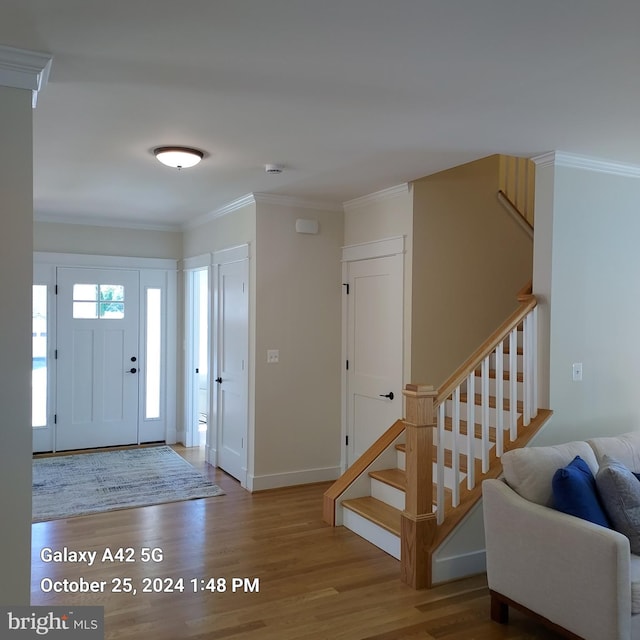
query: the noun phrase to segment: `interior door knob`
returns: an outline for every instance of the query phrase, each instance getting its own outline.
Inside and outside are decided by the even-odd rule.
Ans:
[[[133,374],[137,373],[137,369],[134,367],[132,368],[128,371],[126,372],[129,373]]]
[[[392,392],[387,393],[389,394],[380,394],[380,397],[384,397],[389,399],[392,400],[394,399],[394,393]]]
[[[220,377],[219,377],[215,379],[215,382],[219,384],[223,383],[222,382],[222,378]]]

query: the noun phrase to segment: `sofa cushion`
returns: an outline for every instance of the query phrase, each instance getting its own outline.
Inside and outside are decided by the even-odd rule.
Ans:
[[[640,432],[630,432],[618,436],[594,438],[587,441],[592,448],[599,464],[601,464],[605,455],[609,456],[616,459],[632,471],[640,472]]]
[[[522,497],[538,504],[553,507],[552,478],[557,470],[569,464],[576,456],[580,456],[588,465],[593,474],[597,473],[598,465],[592,448],[585,441],[577,441],[559,445],[540,447],[525,447],[505,452],[501,459],[503,467],[504,478],[508,485]]]
[[[554,506],[559,511],[587,520],[605,527],[611,527],[606,514],[601,506],[594,476],[587,463],[577,455],[570,464],[557,470],[552,479]]]
[[[627,467],[617,460],[605,454],[596,477],[596,484],[605,510],[614,529],[629,538],[631,553],[640,555],[640,482]]]

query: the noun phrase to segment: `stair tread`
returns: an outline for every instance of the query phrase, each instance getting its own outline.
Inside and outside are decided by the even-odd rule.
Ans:
[[[482,425],[479,423],[474,423],[474,437],[480,439],[482,438]],[[468,431],[468,423],[464,420],[460,420],[460,435],[467,435]],[[496,428],[490,425],[489,430],[489,439],[492,443],[496,441]],[[453,423],[452,418],[446,416],[445,421],[445,428],[448,432],[453,430]]]
[[[467,458],[466,454],[459,454],[459,459],[460,471],[463,473],[467,473],[468,468],[467,463]],[[445,449],[445,467],[449,468],[453,468],[452,455],[452,451],[449,449]],[[406,448],[404,444],[398,444],[394,446],[397,450],[406,453]],[[433,449],[433,463],[437,462],[437,449],[435,446]]]
[[[358,514],[374,523],[395,535],[400,536],[401,524],[401,511],[379,500],[370,496],[346,500],[342,501],[342,506]]]
[[[489,378],[494,379],[496,378],[496,369],[489,369]],[[517,372],[516,380],[522,383],[524,378],[522,372]],[[503,371],[503,380],[510,380],[510,372],[506,371]],[[476,377],[480,377],[482,374],[481,369],[477,369],[475,372]]]
[[[475,405],[481,406],[482,402],[482,394],[474,394]],[[510,410],[510,400],[507,398],[503,398],[503,410],[507,411]],[[495,396],[489,396],[489,406],[492,408],[496,408],[497,402]],[[516,406],[516,411],[519,413],[523,413],[523,401],[517,401]],[[468,399],[467,393],[460,393],[460,401],[466,403]]]
[[[379,470],[369,472],[369,476],[404,492],[406,491],[406,473],[403,469],[394,468],[392,469]],[[452,496],[451,488],[445,487],[445,496],[449,498]],[[434,481],[433,486],[433,494],[435,497],[436,491],[436,484]]]
[[[392,469],[378,470],[369,472],[369,476],[402,491],[406,491],[406,475],[405,471],[397,468]]]

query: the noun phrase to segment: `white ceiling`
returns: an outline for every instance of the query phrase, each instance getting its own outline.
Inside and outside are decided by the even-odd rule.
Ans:
[[[326,202],[339,203],[496,152],[530,156],[554,149],[640,165],[640,1],[611,0],[337,0],[0,0],[0,44],[52,53],[54,60],[49,82],[34,113],[35,207],[38,218],[180,226],[250,192],[264,192]],[[154,146],[194,145],[209,154],[199,166],[179,172],[160,165],[151,154]],[[275,176],[265,174],[264,163],[283,163],[286,172]]]

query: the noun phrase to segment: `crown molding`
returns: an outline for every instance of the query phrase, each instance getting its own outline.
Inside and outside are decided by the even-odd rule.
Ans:
[[[394,198],[399,196],[408,194],[410,191],[409,183],[404,183],[385,189],[360,197],[344,202],[343,205],[345,212],[365,207],[373,204],[379,202]]]
[[[196,228],[216,219],[240,209],[253,204],[256,202],[254,195],[255,194],[249,193],[218,208],[212,211],[197,217],[192,220],[185,223],[181,226],[182,230],[187,230]]]
[[[256,203],[272,204],[280,206],[311,209],[323,211],[329,211],[342,212],[343,208],[341,204],[327,201],[318,201],[308,200],[291,196],[263,193],[253,193]]]
[[[560,151],[555,151],[532,158],[536,165],[536,167],[557,166],[587,170],[613,175],[636,178],[640,177],[640,166],[627,163],[624,163]]]
[[[142,222],[127,220],[122,220],[107,218],[100,218],[81,216],[47,215],[49,214],[34,213],[34,221],[46,223],[67,224],[72,224],[77,225],[138,230],[155,231],[162,231],[177,232],[181,231],[181,225],[177,224],[146,223]]]
[[[18,89],[32,90],[32,108],[36,107],[38,94],[47,84],[53,57],[48,54],[0,45],[0,85]]]

